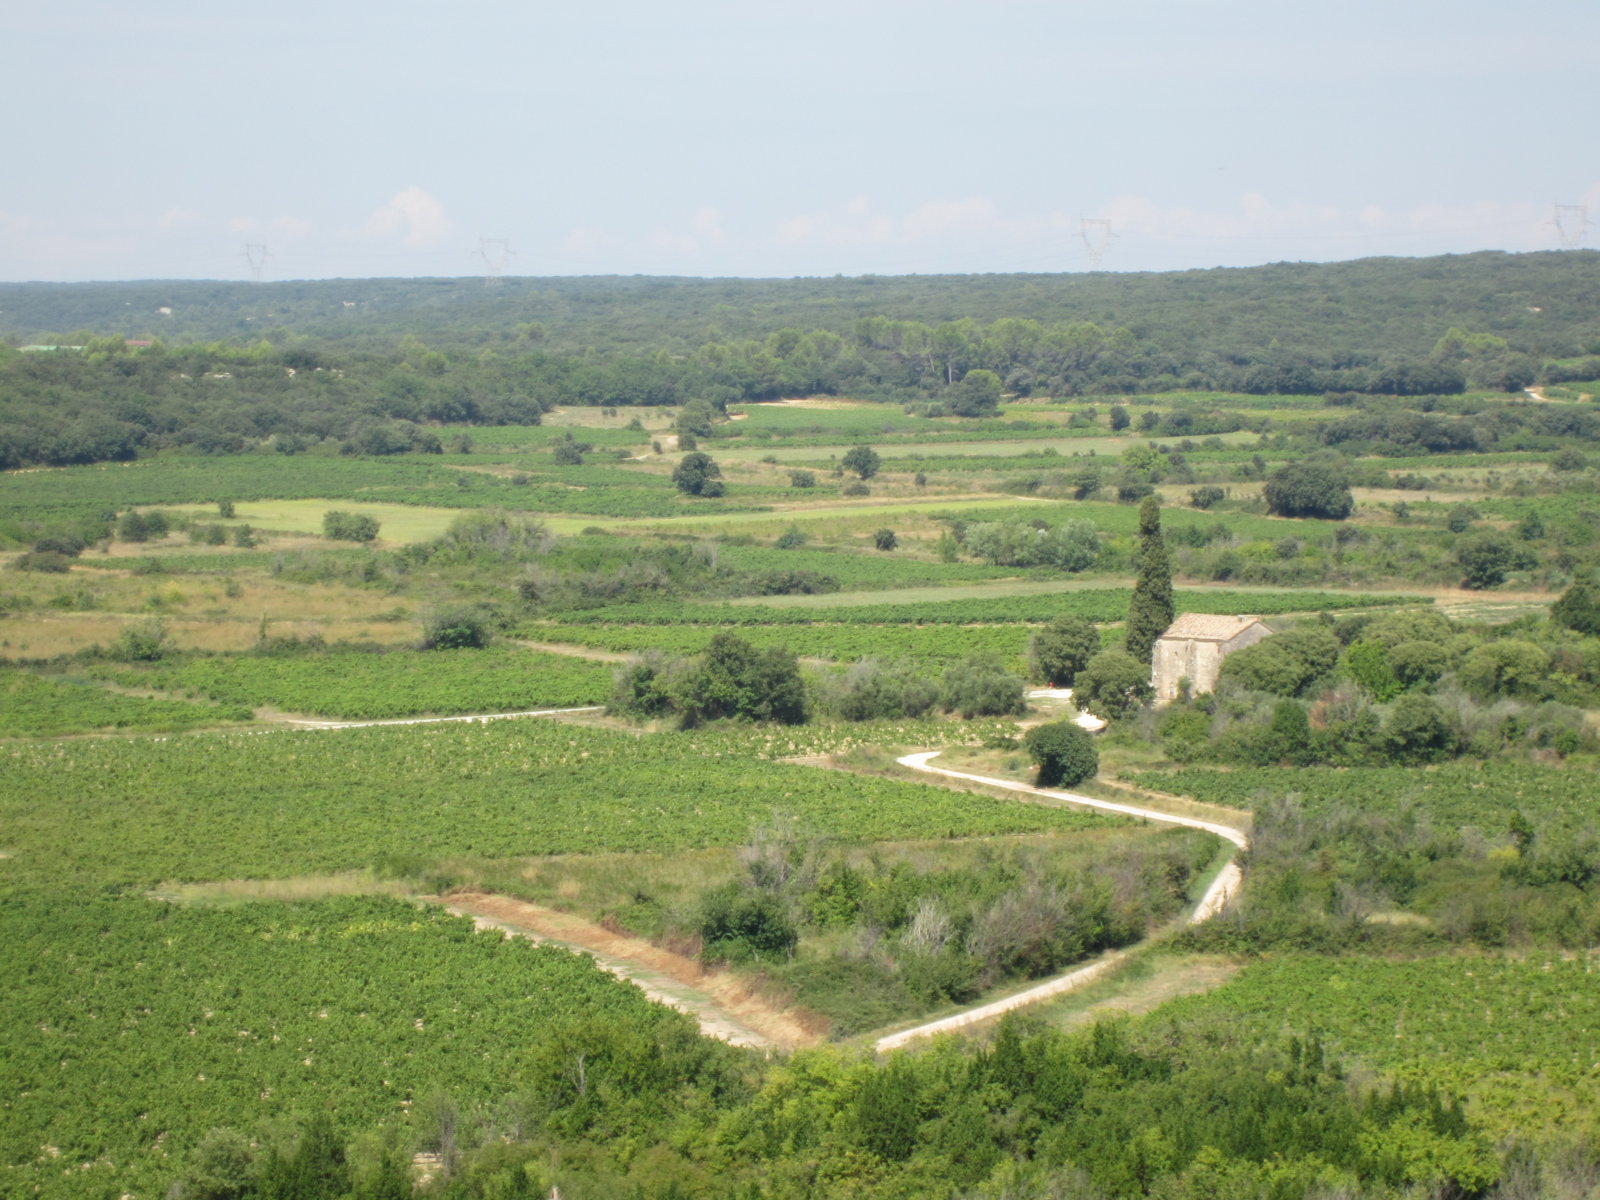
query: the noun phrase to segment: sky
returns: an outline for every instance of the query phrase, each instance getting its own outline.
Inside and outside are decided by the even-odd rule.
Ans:
[[[988,0],[813,0],[809,3],[593,0],[331,0],[244,4],[229,0],[53,0],[0,11],[0,99],[8,116],[0,181],[0,280],[213,279],[505,275],[797,276],[1166,270],[1600,244],[1600,139],[1592,99],[1600,61],[1600,4],[1592,0],[1274,0]]]

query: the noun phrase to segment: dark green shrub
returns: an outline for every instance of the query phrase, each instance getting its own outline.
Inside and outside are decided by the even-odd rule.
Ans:
[[[686,454],[671,474],[673,483],[683,494],[697,496],[714,496],[722,494],[720,468],[710,455],[697,451]],[[716,491],[710,490],[714,484]]]
[[[1269,511],[1275,515],[1287,517],[1308,517],[1341,520],[1349,516],[1355,506],[1347,478],[1342,470],[1326,464],[1307,462],[1293,462],[1280,467],[1267,478],[1263,488],[1263,496]]]
[[[1093,624],[1084,618],[1068,615],[1054,619],[1049,625],[1033,634],[1029,641],[1028,656],[1030,675],[1055,687],[1071,687],[1078,673],[1100,649],[1099,632]]]
[[[1096,654],[1077,675],[1074,685],[1073,701],[1080,710],[1110,720],[1124,718],[1141,708],[1153,695],[1149,667],[1120,650],[1110,649]]]
[[[858,444],[845,453],[840,462],[843,469],[855,473],[862,481],[877,475],[881,462],[880,456],[871,447]]]
[[[1094,776],[1098,770],[1098,753],[1091,734],[1069,721],[1061,721],[1031,728],[1024,737],[1024,745],[1038,768],[1037,781],[1040,787],[1074,786]]]
[[[378,521],[369,515],[339,510],[329,510],[323,515],[323,535],[330,539],[367,543],[377,538],[380,526]]]
[[[790,957],[799,939],[798,929],[781,899],[768,890],[751,888],[735,880],[708,893],[703,900],[700,930],[703,943],[702,957],[708,961],[780,961]]]
[[[422,645],[424,649],[445,649],[484,648],[492,641],[493,633],[490,615],[476,606],[452,606],[432,611],[423,619],[423,638]]]
[[[1016,714],[1025,710],[1024,680],[1008,672],[996,659],[970,658],[947,667],[944,675],[941,702],[943,709],[959,712],[963,718]]]

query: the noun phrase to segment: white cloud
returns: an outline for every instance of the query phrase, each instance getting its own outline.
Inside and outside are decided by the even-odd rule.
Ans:
[[[406,246],[421,246],[435,243],[453,234],[454,226],[438,201],[419,187],[412,186],[400,192],[373,212],[365,227],[365,232],[373,236],[390,238],[399,237]]]
[[[727,242],[728,235],[724,227],[722,214],[714,208],[703,206],[694,213],[684,227],[677,229],[658,227],[649,235],[649,243],[655,250],[694,254],[721,246]]]

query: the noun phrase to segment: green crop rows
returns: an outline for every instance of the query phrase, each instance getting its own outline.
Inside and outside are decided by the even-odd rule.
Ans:
[[[315,732],[187,736],[166,741],[97,741],[62,744],[17,743],[4,750],[0,819],[13,858],[0,861],[13,878],[148,885],[164,880],[276,877],[368,867],[386,856],[519,855],[672,849],[737,843],[780,810],[831,836],[861,840],[956,836],[1071,828],[1093,818],[898,781],[849,775],[707,751],[687,734],[636,735],[532,721]],[[795,746],[828,735],[841,744],[872,739],[870,730],[818,735],[796,730]],[[967,736],[959,725],[945,735]]]
[[[1214,994],[1173,1002],[1156,1018],[1164,1023],[1216,1020],[1235,1032],[1253,1026],[1271,1035],[1319,1033],[1336,1053],[1356,1058],[1392,1076],[1468,1097],[1495,1133],[1507,1137],[1538,1138],[1575,1130],[1592,1136],[1600,1122],[1600,986],[1595,962],[1543,957],[1529,960],[1456,957],[1407,962],[1357,958],[1288,957],[1258,962]]]
[[[465,650],[421,652],[337,652],[305,656],[230,656],[141,667],[102,664],[97,672],[121,681],[248,706],[268,705],[292,712],[360,720],[590,705],[605,702],[612,685],[610,668],[571,657],[519,649]]]
[[[739,635],[756,646],[779,646],[802,657],[847,662],[868,657],[882,659],[957,660],[975,656],[998,657],[1016,667],[1022,660],[1030,633],[1026,628],[1005,625],[979,626],[944,625],[925,629],[902,625],[787,625],[779,626],[741,626]],[[528,633],[540,640],[629,653],[658,649],[675,656],[703,652],[714,631],[703,627],[680,628],[668,625],[611,626],[531,626]]]
[[[800,548],[787,551],[765,546],[718,545],[718,566],[748,571],[810,571],[836,580],[842,590],[903,586],[966,583],[1034,574],[1025,568],[992,566],[984,563],[946,563],[868,551],[856,552]],[[886,516],[883,523],[892,525],[895,518]]]
[[[151,459],[132,463],[0,474],[0,509],[14,516],[38,519],[65,513],[93,514],[139,506],[206,504],[225,498],[236,500],[326,498],[453,508],[499,506],[513,509],[626,517],[655,517],[741,510],[735,500],[690,500],[679,495],[665,474],[605,466],[557,467],[545,461],[522,482],[450,465],[473,461],[457,457],[393,460],[298,455],[286,460],[277,456],[255,456]],[[788,491],[735,485],[734,496]]]
[[[1594,777],[1584,772],[1513,762],[1458,762],[1423,769],[1399,767],[1194,769],[1135,772],[1132,777],[1140,786],[1189,796],[1208,802],[1249,809],[1261,807],[1276,797],[1296,795],[1310,813],[1337,808],[1391,814],[1414,808],[1436,823],[1453,827],[1472,825],[1497,832],[1504,830],[1511,812],[1520,810],[1531,819],[1569,817],[1577,820],[1594,808]]]
[[[260,1118],[299,1118],[310,1107],[329,1106],[343,1121],[364,1126],[400,1117],[446,1078],[464,1094],[488,1097],[514,1081],[533,1086],[551,1066],[552,1029],[607,1015],[640,1032],[673,1030],[685,1044],[697,1039],[693,1024],[573,955],[491,933],[476,934],[468,921],[390,899],[358,898],[307,904],[257,903],[230,909],[182,909],[136,897],[67,899],[46,892],[9,895],[0,906],[0,934],[7,946],[7,997],[0,1025],[6,1052],[6,1095],[0,1102],[0,1194],[66,1198],[127,1194],[156,1197],[200,1135],[219,1124],[251,1129]]]
[[[1129,593],[1124,587],[1065,591],[1027,596],[1009,596],[920,603],[796,608],[648,602],[566,613],[559,618],[566,623],[607,624],[713,625],[898,624],[1041,623],[1063,615],[1081,616],[1096,622],[1119,621],[1126,617]],[[1272,615],[1418,603],[1419,597],[1304,591],[1247,592],[1206,589],[1176,589],[1175,601],[1178,612]]]
[[[107,729],[136,730],[178,730],[250,719],[252,714],[235,706],[225,707],[118,694],[91,684],[44,678],[29,672],[0,668],[0,737],[45,737]]]

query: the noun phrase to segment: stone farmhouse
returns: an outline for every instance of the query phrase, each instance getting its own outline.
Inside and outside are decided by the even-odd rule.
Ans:
[[[1171,703],[1178,696],[1180,680],[1188,679],[1191,695],[1214,690],[1223,660],[1233,652],[1261,641],[1272,632],[1258,617],[1188,613],[1178,617],[1154,644],[1151,682],[1157,704]]]

